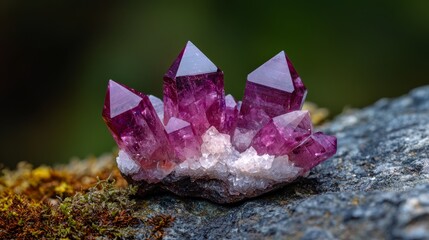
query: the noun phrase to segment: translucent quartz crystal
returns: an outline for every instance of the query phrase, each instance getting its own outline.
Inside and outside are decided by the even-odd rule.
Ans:
[[[144,169],[148,171],[146,178],[152,180],[164,177],[162,172],[169,173],[173,167],[171,162],[174,158],[174,152],[169,143],[166,132],[153,107],[148,97],[132,89],[110,80],[108,86],[102,115],[108,127],[119,147],[125,151],[134,161]],[[154,171],[152,175],[151,171]]]
[[[151,95],[148,95],[149,99],[155,110],[161,122],[163,122],[164,116],[164,106],[163,101],[155,96]]]
[[[277,156],[286,155],[312,134],[312,125],[310,116],[308,112],[299,110],[291,112],[272,118],[255,136],[252,141],[251,146],[260,154],[268,154]]]
[[[189,41],[174,62],[164,77],[164,102],[165,106],[164,113],[164,123],[167,123],[171,117],[176,117],[184,120],[190,122],[197,134],[201,136],[210,126],[214,126],[220,130],[222,115],[225,109],[223,72],[212,63],[194,44]]]
[[[231,135],[236,126],[239,112],[237,104],[234,98],[231,94],[229,94],[225,96],[225,109],[224,114],[222,119],[222,123],[220,128],[220,132],[229,134]]]
[[[170,142],[174,148],[176,154],[176,158],[181,159],[179,160],[183,161],[187,159],[192,159],[201,156],[201,148],[200,150],[201,141],[200,136],[195,135],[195,134],[190,123],[185,121],[178,118],[172,117],[170,119],[165,127]]]
[[[292,64],[283,51],[282,51],[248,75],[244,96],[241,106],[239,119],[233,137],[233,144],[239,151],[243,151],[250,146],[252,139],[261,128],[272,118],[291,111],[300,109],[304,101],[306,94],[306,89]]]
[[[298,166],[304,168],[305,170],[309,170],[315,166],[329,158],[335,154],[337,149],[337,141],[336,137],[323,134],[322,132],[317,132],[312,135],[301,145],[295,149],[289,154],[290,160],[294,162]]]

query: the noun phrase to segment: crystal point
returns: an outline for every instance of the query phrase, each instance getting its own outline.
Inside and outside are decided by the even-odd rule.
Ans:
[[[151,95],[148,95],[149,99],[155,110],[158,116],[162,123],[164,120],[164,105],[162,100],[155,96]]]
[[[164,102],[165,106],[164,113],[164,124],[172,117],[177,117],[189,122],[200,137],[210,126],[214,126],[220,130],[222,115],[225,109],[224,90],[223,72],[218,68],[192,43],[188,42],[168,71],[164,77]]]
[[[283,114],[289,112],[300,109],[306,95],[306,89],[292,64],[284,51],[282,51],[248,75],[243,99],[240,110],[240,114],[236,129],[233,136],[233,140],[234,146],[242,152],[250,146],[251,138],[272,118]],[[247,138],[247,142],[242,140]]]
[[[169,121],[165,127],[168,136],[171,143],[174,147],[176,153],[176,157],[182,161],[184,161],[187,159],[191,159],[197,157],[201,155],[200,144],[201,146],[201,140],[199,136],[195,135],[194,131],[190,123],[178,118],[172,117]]]
[[[283,50],[258,68],[248,75],[242,106],[241,113],[246,114],[252,108],[259,108],[267,113],[271,118],[291,111],[300,109],[306,94],[306,89],[291,62]]]
[[[217,71],[216,65],[209,59],[189,40],[186,45],[181,54],[181,58],[177,58],[178,64],[178,68],[175,77],[186,76],[196,75],[215,72]]]
[[[106,95],[106,101],[105,99],[106,104],[104,109],[103,114],[109,117],[109,118],[113,118],[127,111],[136,107],[142,101],[142,97],[135,91],[120,84],[119,84],[112,80],[109,80],[108,87],[108,95]]]
[[[308,111],[294,111],[275,117],[258,132],[253,139],[251,146],[260,154],[268,154],[278,156],[286,155],[311,135],[312,127],[311,119]]]
[[[144,166],[147,168],[151,168],[161,162],[168,162],[172,160],[174,155],[163,126],[157,115],[155,110],[147,96],[132,89],[117,83],[111,80],[108,86],[102,115],[107,125],[119,147],[125,151],[133,159],[138,162],[140,166]]]
[[[258,68],[248,75],[248,81],[253,83],[258,84],[283,91],[291,93],[294,91],[294,87],[292,78],[286,58],[284,51],[282,51],[276,55]]]
[[[290,160],[298,166],[303,168],[309,170],[320,163],[331,157],[336,153],[337,147],[337,141],[336,137],[323,134],[322,132],[317,132],[312,135],[302,144],[296,148],[289,154]]]
[[[225,96],[225,108],[224,115],[222,120],[222,124],[220,128],[220,132],[230,134],[232,134],[232,132],[235,128],[237,123],[239,110],[238,109],[238,105],[235,100],[233,96],[229,94]]]

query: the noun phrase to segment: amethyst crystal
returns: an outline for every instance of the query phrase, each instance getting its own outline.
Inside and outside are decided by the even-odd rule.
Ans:
[[[304,139],[308,138],[312,132],[312,123],[308,111],[293,111],[273,118],[256,134],[252,141],[251,145],[260,155],[265,154],[275,155],[278,156],[287,155],[302,143]]]
[[[211,126],[220,127],[222,114],[225,110],[224,89],[223,72],[212,62],[192,43],[189,40],[186,45],[172,65],[164,77],[164,101],[165,105],[164,114],[164,123],[167,123],[171,117],[176,117],[191,122],[196,132],[201,135]]]
[[[220,129],[221,132],[231,135],[236,126],[239,113],[238,106],[234,98],[231,94],[228,94],[225,98],[225,110],[223,113]]]
[[[173,149],[168,140],[167,134],[152,105],[148,97],[132,89],[110,80],[108,86],[105,102],[102,114],[105,121],[119,147],[129,155],[142,170],[142,178],[150,182],[156,182],[162,179],[171,172],[173,165],[171,162],[176,160]]]
[[[234,145],[239,151],[243,151],[249,147],[252,139],[259,130],[272,118],[288,112],[301,109],[306,93],[306,89],[292,64],[283,51],[282,51],[248,75],[247,82],[240,112],[240,116],[232,140]]]
[[[165,128],[167,132],[170,143],[175,148],[176,156],[181,162],[193,158],[201,156],[201,148],[200,150],[201,143],[200,136],[196,135],[191,125],[187,122],[178,118],[172,117],[168,122]]]
[[[333,136],[326,135],[321,132],[317,132],[312,135],[308,138],[299,146],[289,153],[289,159],[296,164],[295,165],[303,168],[307,171],[332,156],[336,153],[337,145],[337,139]]]
[[[248,75],[243,101],[236,102],[232,96],[224,93],[223,72],[214,64],[192,43],[188,42],[164,77],[164,101],[154,96],[148,96],[113,81],[109,82],[103,110],[103,117],[120,149],[117,160],[118,166],[123,175],[130,183],[138,185],[141,194],[164,189],[182,196],[203,197],[219,203],[229,203],[256,196],[282,186],[305,174],[312,168],[335,154],[336,150],[336,138],[319,132],[313,133],[309,112],[300,110],[306,95],[306,89],[286,54],[282,51],[257,69]]]

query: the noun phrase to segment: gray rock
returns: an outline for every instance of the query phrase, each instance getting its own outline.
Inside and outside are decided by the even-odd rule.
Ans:
[[[175,217],[175,223],[165,231],[164,239],[394,239],[429,239],[429,86],[414,90],[407,95],[393,100],[382,99],[373,105],[361,110],[343,114],[321,129],[327,133],[336,135],[338,139],[338,153],[331,159],[313,169],[307,178],[302,178],[281,189],[254,199],[230,205],[219,205],[203,200],[177,197],[169,194],[162,194],[138,200],[142,214],[150,215],[165,214]]]

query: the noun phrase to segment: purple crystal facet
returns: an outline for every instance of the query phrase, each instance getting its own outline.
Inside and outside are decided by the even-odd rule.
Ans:
[[[143,167],[149,169],[170,161],[174,158],[174,153],[169,143],[166,132],[151,103],[147,96],[132,89],[110,80],[108,86],[102,115],[109,129],[120,148],[126,151],[128,155]]]
[[[161,122],[163,122],[164,116],[164,106],[163,101],[155,96],[151,95],[148,95],[149,99],[157,114]]]
[[[272,118],[288,112],[301,109],[306,93],[306,89],[292,64],[283,51],[282,51],[248,75],[243,101],[241,105],[239,120],[233,138],[233,144],[239,151],[243,151],[247,149],[253,136]]]
[[[248,75],[242,106],[241,113],[243,115],[247,114],[251,109],[256,108],[263,110],[269,117],[273,117],[295,110],[299,110],[303,104],[306,93],[306,89],[291,62],[283,50],[281,52],[272,58]]]
[[[195,134],[191,125],[187,122],[178,118],[172,117],[168,122],[165,128],[171,143],[174,147],[176,155],[176,157],[182,161],[200,156],[201,154],[200,145],[201,147],[201,138]]]
[[[279,156],[286,155],[311,135],[312,127],[311,119],[308,111],[294,111],[275,117],[258,132],[253,139],[251,146],[260,154],[267,154]]]
[[[317,132],[312,135],[301,145],[292,151],[289,155],[290,160],[295,163],[298,167],[302,167],[306,170],[309,170],[315,166],[329,158],[335,154],[337,149],[337,141],[336,137],[323,134],[322,132]]]
[[[212,63],[194,44],[189,41],[181,52],[164,77],[164,102],[165,106],[164,123],[167,123],[171,117],[176,117],[184,120],[190,122],[198,135],[202,135],[210,126],[214,126],[220,130],[222,115],[225,108],[223,72]]]
[[[222,123],[219,131],[223,133],[229,134],[231,135],[233,130],[235,129],[237,122],[239,110],[238,111],[238,106],[234,98],[231,94],[229,94],[225,96],[225,110],[223,114],[224,114],[221,122]]]

